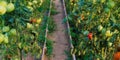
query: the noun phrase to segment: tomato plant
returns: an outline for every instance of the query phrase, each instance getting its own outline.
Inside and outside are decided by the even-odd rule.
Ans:
[[[120,7],[120,1],[116,0],[66,0],[66,5],[67,9],[68,17],[67,17],[70,24],[71,30],[72,39],[73,39],[74,50],[71,51],[76,52],[71,54],[75,54],[77,60],[108,60],[113,59],[113,55],[116,50],[116,47],[114,46],[118,45],[120,36],[120,22],[119,20],[120,16],[119,11],[120,13],[119,5]],[[89,40],[90,39],[92,40]]]
[[[29,53],[33,56],[37,56],[39,59],[42,53],[42,47],[44,43],[45,36],[45,32],[46,22],[44,21],[46,17],[45,16],[45,12],[46,14],[48,7],[49,9],[49,0],[29,0],[31,1],[25,0],[4,0],[0,1],[0,55],[3,59],[7,60],[11,59],[9,60],[16,60],[16,59],[20,60],[25,57]]]

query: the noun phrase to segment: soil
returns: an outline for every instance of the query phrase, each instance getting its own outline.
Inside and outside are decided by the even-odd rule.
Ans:
[[[66,31],[67,30],[66,26],[63,22],[64,17],[64,13],[62,4],[61,0],[53,0],[54,6],[55,4],[56,11],[60,12],[59,13],[55,15],[52,16],[54,21],[55,21],[56,26],[56,30],[51,34],[48,34],[48,39],[53,40],[54,44],[53,45],[53,54],[51,58],[49,59],[46,57],[45,56],[45,60],[66,60],[67,59],[67,55],[66,55],[65,51],[69,51],[69,43]]]

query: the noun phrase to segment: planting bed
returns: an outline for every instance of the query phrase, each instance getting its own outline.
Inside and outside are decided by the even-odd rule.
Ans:
[[[31,58],[32,57],[27,58],[28,54],[29,55],[33,56],[32,60],[33,59],[40,59],[40,55],[41,56],[43,51],[42,51],[45,40],[46,24],[46,23],[48,16],[47,16],[49,9],[50,1],[48,0],[29,0],[31,1],[25,0],[0,0],[0,53],[1,59],[6,60],[27,60],[31,59]]]
[[[120,42],[120,13],[120,1],[116,0],[66,0],[66,5],[67,9],[68,17],[67,17],[70,24],[71,35],[72,37],[72,41],[74,48],[75,49],[71,49],[71,54],[75,54],[76,60],[113,60],[114,53],[116,52],[116,49]],[[119,59],[119,56],[118,57]]]

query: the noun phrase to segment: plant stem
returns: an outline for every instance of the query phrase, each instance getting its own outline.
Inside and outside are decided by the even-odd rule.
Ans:
[[[20,60],[22,60],[22,49],[20,49]]]

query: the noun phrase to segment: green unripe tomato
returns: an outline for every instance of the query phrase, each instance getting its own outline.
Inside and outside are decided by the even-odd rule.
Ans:
[[[111,37],[112,35],[111,31],[109,30],[107,30],[105,34],[107,38],[108,37]]]
[[[106,1],[104,0],[100,0],[101,3],[104,3]]]
[[[111,47],[112,46],[112,42],[108,42],[108,46]]]
[[[0,6],[2,6],[6,7],[7,6],[7,2],[5,1],[0,1]]]
[[[4,6],[0,6],[0,15],[4,15],[6,12],[6,8]]]
[[[4,39],[4,35],[2,34],[0,34],[0,45],[2,43]]]
[[[83,32],[84,35],[88,35],[89,34],[89,30],[88,32],[87,30]]]
[[[8,44],[6,43],[10,42],[8,40],[8,36],[6,34],[4,37],[4,43]]]
[[[98,26],[98,31],[101,31],[103,28],[103,26],[101,25]]]
[[[105,8],[104,10],[107,14],[108,12],[109,14],[110,10],[109,8]]]
[[[25,6],[31,11],[33,11],[34,10],[32,6]]]
[[[4,26],[2,30],[4,32],[8,32],[10,30],[9,26]]]
[[[7,10],[7,12],[11,12],[14,11],[15,7],[13,3],[9,3],[6,8]]]
[[[109,8],[113,8],[115,6],[115,2],[113,1],[108,1],[107,5]]]
[[[106,29],[104,27],[102,30],[102,35],[105,35],[106,31]]]
[[[27,27],[28,29],[32,29],[33,27],[33,25],[29,23],[27,23]]]
[[[9,35],[16,35],[17,34],[16,29],[11,29],[9,33],[11,34]]]

